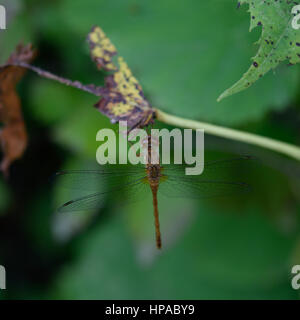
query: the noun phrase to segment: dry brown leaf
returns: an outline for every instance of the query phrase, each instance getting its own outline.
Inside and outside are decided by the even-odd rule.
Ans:
[[[0,131],[0,143],[4,155],[1,163],[0,168],[7,177],[11,163],[22,156],[27,146],[27,135],[25,125],[23,119],[20,100],[16,90],[16,86],[27,70],[19,66],[10,65],[15,63],[22,62],[28,63],[32,61],[36,55],[36,51],[32,49],[32,45],[31,44],[24,46],[20,43],[4,65],[0,66],[0,122],[3,126]]]

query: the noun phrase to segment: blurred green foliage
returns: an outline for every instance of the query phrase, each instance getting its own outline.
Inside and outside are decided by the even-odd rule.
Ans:
[[[30,143],[24,158],[12,165],[10,181],[0,180],[0,263],[8,269],[8,298],[121,299],[143,298],[160,299],[219,299],[223,298],[242,299],[298,299],[299,293],[290,286],[292,264],[300,264],[299,245],[299,183],[300,171],[298,163],[259,149],[228,141],[206,137],[206,158],[221,159],[243,153],[259,156],[258,164],[249,170],[247,181],[253,186],[253,192],[245,197],[237,197],[209,202],[160,198],[161,219],[164,248],[159,254],[155,248],[151,200],[148,193],[141,202],[124,206],[109,199],[103,209],[86,217],[78,215],[58,218],[54,212],[58,201],[68,201],[73,195],[69,194],[55,182],[49,182],[49,177],[58,170],[72,168],[80,169],[94,167],[97,146],[96,133],[100,128],[116,128],[93,107],[98,98],[29,74],[19,86]],[[90,0],[20,1],[6,2],[7,7],[15,3],[7,30],[0,35],[1,62],[5,61],[12,48],[21,40],[32,41],[39,50],[39,56],[34,64],[64,76],[87,83],[101,84],[105,74],[97,71],[90,59],[85,37],[93,24],[100,25],[116,46],[142,85],[147,96],[154,106],[178,115],[232,126],[299,144],[299,68],[283,66],[274,73],[270,73],[246,91],[217,103],[217,96],[244,72],[257,49],[252,43],[259,38],[259,30],[249,33],[249,16],[245,7],[237,11],[235,1],[146,1],[124,0],[108,1]],[[239,174],[232,172],[232,181],[239,181]]]

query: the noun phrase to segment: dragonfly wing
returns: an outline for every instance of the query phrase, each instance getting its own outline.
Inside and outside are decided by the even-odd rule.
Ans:
[[[167,177],[159,186],[159,193],[163,194],[168,197],[193,198],[210,198],[227,196],[245,193],[250,191],[250,186],[245,183],[239,182],[234,182],[215,180],[201,180],[196,176],[191,177],[185,177],[180,179],[172,177]]]
[[[225,159],[212,161],[206,161],[203,166],[204,170],[200,176],[206,179],[226,180],[236,173],[241,174],[239,173],[246,172],[250,169],[250,164],[254,162],[254,158],[249,156],[238,157],[229,159]],[[185,164],[183,165],[170,164],[168,165],[162,165],[162,173],[169,176],[180,177],[186,177],[186,168],[190,168],[194,166],[189,166]]]
[[[103,204],[106,198],[106,194],[102,193],[96,193],[94,194],[93,194],[71,200],[65,203],[60,207],[57,210],[57,212],[62,213],[72,212],[79,211],[85,211],[95,209],[99,209]]]
[[[165,177],[160,185],[160,192],[172,197],[205,198],[232,195],[244,193],[250,190],[250,186],[242,182],[233,182],[236,180],[245,180],[249,174],[250,166],[255,158],[247,156],[205,162],[203,174],[199,175],[186,175],[186,165],[163,165],[162,173]]]
[[[149,185],[145,181],[145,177],[137,179],[133,181],[128,181],[128,183],[113,187],[109,192],[100,192],[88,195],[71,200],[62,205],[58,210],[58,212],[63,212],[84,211],[93,209],[97,209],[101,208],[106,200],[111,197],[114,203],[120,203],[133,202],[143,200],[142,194],[146,190],[150,190]]]
[[[113,165],[115,166],[107,166],[100,170],[67,170],[61,171],[56,173],[56,181],[58,185],[64,187],[68,189],[76,189],[86,191],[91,191],[95,192],[101,190],[104,186],[108,191],[110,188],[114,188],[123,183],[130,183],[136,180],[145,176],[145,167],[139,166],[135,167],[126,165],[122,166]]]

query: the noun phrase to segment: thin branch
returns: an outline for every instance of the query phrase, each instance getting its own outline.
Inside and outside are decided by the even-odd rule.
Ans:
[[[22,62],[17,62],[15,63],[11,63],[7,65],[12,65],[22,67],[30,70],[36,73],[42,77],[56,81],[57,81],[65,85],[73,87],[87,92],[97,96],[101,96],[103,88],[98,86],[92,85],[94,84],[85,85],[78,81],[73,81],[69,79],[58,76],[52,73],[26,63]]]
[[[228,128],[197,121],[182,118],[168,114],[160,110],[156,109],[156,116],[157,120],[171,125],[187,128],[195,129],[204,129],[205,132],[209,134],[242,142],[258,146],[278,152],[287,155],[300,161],[300,147],[290,144],[254,134]]]

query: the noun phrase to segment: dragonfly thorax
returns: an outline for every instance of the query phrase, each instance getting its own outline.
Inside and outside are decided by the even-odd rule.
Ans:
[[[161,172],[161,168],[159,164],[148,164],[146,168],[148,180],[149,180],[150,184],[158,184],[159,182],[160,177],[162,176]]]

